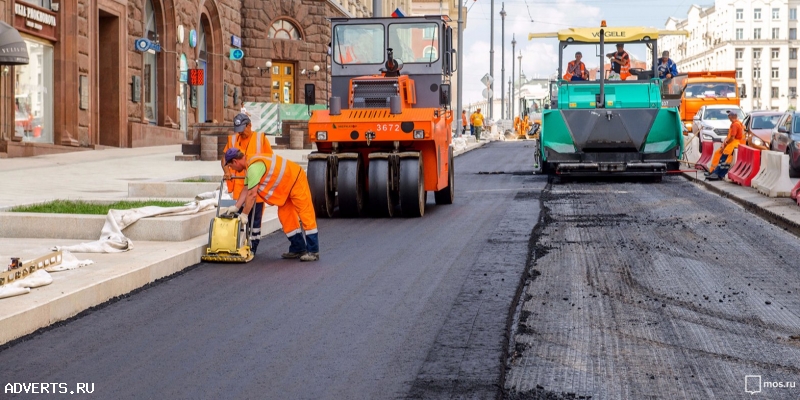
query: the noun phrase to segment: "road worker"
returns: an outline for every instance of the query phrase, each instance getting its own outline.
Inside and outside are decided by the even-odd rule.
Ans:
[[[727,114],[731,124],[728,134],[721,147],[715,152],[710,169],[711,173],[705,178],[708,180],[719,180],[723,178],[730,168],[730,160],[734,151],[744,140],[744,129],[742,124],[739,120],[736,111],[728,110]]]
[[[470,116],[471,123],[474,128],[474,132],[476,140],[479,141],[484,122],[484,118],[481,112],[481,108],[477,108],[477,110]]]
[[[468,124],[467,119],[466,110],[462,110],[461,121],[462,119],[462,130],[461,135],[466,135],[466,129]]]
[[[272,155],[273,151],[266,135],[262,133],[255,133],[252,129],[252,122],[247,114],[243,112],[234,117],[234,134],[229,136],[224,152],[234,148],[241,150],[247,159],[259,154]],[[226,166],[222,159],[222,167],[228,190],[234,199],[238,199],[244,187],[245,172],[237,173]],[[264,207],[263,199],[258,198],[252,214],[251,241],[251,248],[254,254],[260,241],[262,219]],[[242,210],[238,207],[232,206],[221,210],[221,213],[236,213]]]
[[[661,60],[659,58],[659,63],[657,69],[659,78],[663,80],[672,78],[678,74],[677,66],[675,62],[669,57],[669,51],[663,51]]]
[[[278,218],[290,243],[289,251],[280,256],[286,259],[299,259],[303,261],[317,261],[319,257],[318,231],[308,182],[306,174],[300,166],[275,154],[269,155],[258,154],[248,159],[239,149],[232,148],[225,152],[225,164],[238,173],[246,171],[244,187],[235,207],[243,207],[239,217],[242,223],[247,224],[249,213],[259,198],[266,203],[278,207]]]
[[[563,77],[564,80],[571,81],[586,81],[589,77],[585,65],[581,60],[582,56],[582,52],[575,52],[575,60],[568,62],[567,70]]]
[[[624,43],[617,43],[616,45],[617,51],[605,55],[610,59],[611,64],[611,68],[613,72],[619,75],[621,80],[625,80],[632,75],[630,75],[630,57],[628,53],[624,50]]]

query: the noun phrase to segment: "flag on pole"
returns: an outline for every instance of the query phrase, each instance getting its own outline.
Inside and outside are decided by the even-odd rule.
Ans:
[[[392,12],[391,16],[395,18],[402,18],[406,16],[404,14],[399,7],[393,12]]]

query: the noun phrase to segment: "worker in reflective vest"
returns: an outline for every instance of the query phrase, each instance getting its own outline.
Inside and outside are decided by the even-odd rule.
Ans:
[[[624,49],[624,43],[617,43],[616,45],[617,51],[606,55],[610,59],[611,65],[611,70],[615,73],[619,75],[621,80],[625,80],[631,76],[630,71],[631,63],[630,56]]]
[[[277,155],[257,155],[246,160],[244,153],[237,149],[230,149],[225,154],[225,164],[238,173],[246,170],[245,185],[236,205],[243,208],[239,218],[245,225],[248,220],[247,216],[259,197],[267,204],[278,206],[278,218],[290,242],[289,252],[282,254],[281,258],[292,259],[298,258],[302,261],[317,261],[319,257],[318,231],[307,176],[300,166]]]
[[[246,113],[239,113],[234,119],[234,134],[229,136],[224,152],[232,148],[238,149],[244,153],[246,159],[259,154],[272,155],[273,151],[267,137],[262,133],[257,133],[252,130],[252,121]],[[255,253],[260,242],[262,219],[264,208],[264,201],[258,198],[251,217],[251,250]],[[228,190],[234,199],[238,199],[244,187],[245,173],[233,171],[222,162],[222,166]],[[242,211],[238,208],[231,207],[221,210],[221,213],[236,213]]]

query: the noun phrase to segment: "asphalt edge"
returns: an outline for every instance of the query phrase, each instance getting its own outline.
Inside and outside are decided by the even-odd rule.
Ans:
[[[205,242],[188,249],[165,257],[158,261],[82,288],[4,319],[0,321],[0,332],[9,339],[0,338],[0,352],[43,333],[66,324],[132,295],[187,272],[201,264],[200,257],[207,246]],[[262,222],[262,237],[279,230],[281,226],[277,217]],[[108,290],[108,294],[102,297],[96,294]],[[193,241],[201,237],[207,237],[207,233],[191,239]],[[51,315],[57,310],[63,310],[57,315]]]
[[[744,199],[726,191],[723,189],[714,185],[707,181],[694,177],[689,173],[681,173],[681,175],[689,181],[699,183],[708,190],[722,197],[730,200],[738,204],[750,212],[758,216],[788,232],[800,238],[800,224],[762,207],[748,200]]]

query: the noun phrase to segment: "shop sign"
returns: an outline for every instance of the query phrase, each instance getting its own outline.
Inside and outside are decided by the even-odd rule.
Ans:
[[[188,69],[189,81],[190,86],[204,86],[204,69]]]
[[[231,38],[231,45],[234,47],[240,48],[242,44],[241,42],[241,38],[235,35],[232,35]]]
[[[14,3],[14,27],[20,31],[51,40],[56,41],[57,14],[43,8],[25,3]]]
[[[189,44],[191,48],[194,48],[197,44],[197,32],[193,29],[191,29],[189,35]]]

